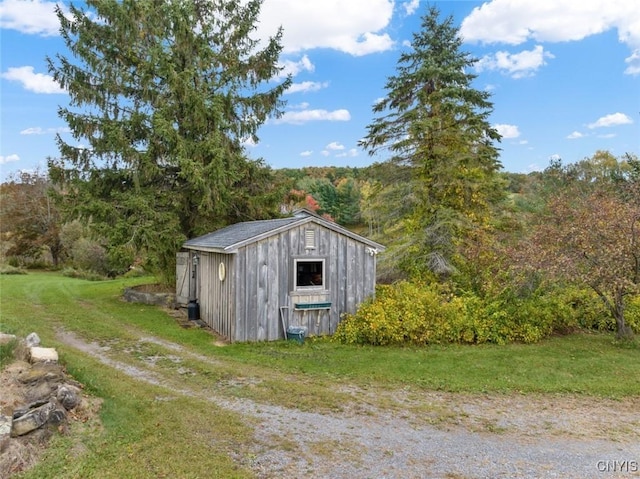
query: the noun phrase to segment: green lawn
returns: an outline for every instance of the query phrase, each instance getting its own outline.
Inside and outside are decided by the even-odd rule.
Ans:
[[[123,302],[120,297],[125,286],[153,281],[151,277],[97,282],[67,278],[55,273],[31,273],[27,275],[0,275],[0,330],[24,336],[35,330],[45,346],[56,347],[69,372],[94,396],[104,399],[101,411],[102,426],[82,433],[80,449],[77,438],[62,435],[55,440],[46,460],[23,477],[87,478],[92,477],[252,477],[230,459],[230,451],[242,452],[250,441],[253,425],[236,413],[220,409],[202,397],[215,384],[217,394],[304,409],[323,411],[339,408],[349,397],[338,392],[337,386],[351,384],[365,388],[435,390],[469,393],[508,393],[579,394],[611,398],[640,396],[640,348],[637,342],[619,343],[609,334],[581,334],[553,338],[534,345],[437,346],[414,348],[345,346],[326,339],[307,339],[303,345],[285,342],[216,346],[214,337],[203,329],[182,329],[175,320],[160,308]],[[170,401],[156,400],[167,393],[163,388],[138,382],[81,352],[60,342],[55,333],[64,329],[90,342],[110,346],[111,358],[136,366],[146,357],[168,355],[166,346],[139,342],[140,337],[148,335],[182,345],[190,355],[182,365],[196,373],[176,380],[176,384],[202,392],[202,396],[178,397]],[[159,361],[156,368],[169,374],[177,368],[171,361]]]

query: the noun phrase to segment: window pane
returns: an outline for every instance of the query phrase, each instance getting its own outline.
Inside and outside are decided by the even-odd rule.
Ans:
[[[306,261],[298,260],[296,264],[296,287],[315,286],[324,286],[324,280],[323,261]]]

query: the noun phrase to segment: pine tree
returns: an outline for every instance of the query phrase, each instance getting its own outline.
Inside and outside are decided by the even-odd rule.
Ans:
[[[405,211],[404,216],[392,219],[396,225],[400,222],[403,228],[394,252],[401,268],[410,273],[421,274],[428,271],[446,275],[456,270],[456,263],[461,262],[458,246],[472,229],[486,224],[492,203],[501,195],[497,175],[501,167],[494,142],[501,139],[488,120],[493,108],[488,92],[474,89],[472,84],[476,76],[469,71],[477,60],[461,50],[462,42],[451,16],[440,22],[438,8],[430,7],[422,19],[420,31],[414,34],[411,49],[400,56],[395,75],[388,78],[386,84],[387,96],[373,107],[376,116],[361,144],[371,154],[388,153],[388,162],[411,173],[411,193],[403,195],[404,208],[391,208],[396,211]]]
[[[61,55],[48,59],[49,71],[70,96],[70,106],[58,110],[73,135],[73,143],[57,138],[62,158],[50,161],[50,176],[65,187],[64,203],[75,216],[89,219],[105,242],[113,259],[124,265],[134,255],[144,254],[155,271],[172,276],[176,250],[184,239],[242,219],[251,219],[276,212],[273,176],[260,160],[248,160],[243,144],[248,140],[257,140],[257,129],[271,116],[279,116],[283,104],[279,98],[291,82],[290,77],[276,85],[266,85],[280,71],[277,63],[281,50],[281,30],[263,46],[253,37],[262,0],[87,0],[85,9],[71,6],[69,18],[57,8],[63,38],[72,58]]]

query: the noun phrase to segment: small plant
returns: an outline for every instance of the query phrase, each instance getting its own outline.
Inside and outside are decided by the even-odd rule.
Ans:
[[[18,345],[18,339],[13,339],[8,342],[0,345],[0,368],[4,368],[4,367],[12,362],[15,357],[15,351]]]
[[[23,275],[28,273],[23,269],[18,267],[17,267],[9,265],[1,265],[0,268],[0,274],[9,275]]]
[[[91,271],[79,270],[72,268],[66,268],[62,271],[62,275],[67,277],[80,279],[84,279],[90,281],[102,281],[107,279],[106,277],[100,274]]]

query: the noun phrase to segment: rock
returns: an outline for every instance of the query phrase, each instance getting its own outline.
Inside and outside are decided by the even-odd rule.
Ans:
[[[59,385],[56,395],[56,398],[63,407],[67,410],[71,410],[75,408],[81,401],[80,390],[72,386],[68,385]]]
[[[17,418],[13,419],[11,430],[11,436],[14,437],[21,436],[26,434],[41,427],[48,422],[52,412],[56,409],[54,401],[50,401],[45,404],[37,408],[29,410],[27,413]]]
[[[32,331],[25,339],[25,344],[28,348],[40,346],[41,342],[41,341],[37,333],[33,332]]]
[[[58,364],[52,363],[38,363],[24,369],[20,369],[16,379],[24,384],[31,384],[46,380],[50,382],[56,381],[61,382],[65,379],[61,368]]]
[[[48,423],[52,424],[57,426],[65,422],[67,418],[67,412],[65,408],[57,401],[51,400],[54,404],[54,409],[49,413]]]
[[[83,399],[81,394],[82,385],[67,377],[63,366],[58,363],[58,355],[55,348],[46,348],[34,345],[39,343],[39,339],[34,332],[27,341],[20,341],[17,348],[22,352],[18,359],[6,367],[3,373],[9,373],[0,386],[0,403],[3,409],[13,410],[13,417],[0,415],[0,453],[3,453],[3,445],[23,440],[18,438],[28,435],[28,441],[38,441],[40,437],[48,437],[56,430],[63,433],[68,427],[68,412],[81,406]],[[11,395],[5,395],[4,386],[13,389]],[[1,471],[0,476],[4,477]]]
[[[144,304],[164,306],[172,308],[175,308],[176,304],[176,299],[175,294],[166,292],[147,292],[134,288],[125,288],[123,295],[123,299],[128,302],[140,303]]]
[[[0,413],[0,438],[2,437],[10,434],[12,422],[12,418],[8,416],[2,415]]]
[[[31,362],[33,363],[46,362],[44,363],[52,362],[57,363],[58,359],[57,351],[53,348],[31,347],[30,350],[30,354]]]
[[[0,345],[4,345],[9,343],[15,340],[16,336],[11,334],[1,333],[0,334]]]
[[[44,400],[33,402],[26,406],[21,407],[14,410],[13,415],[13,420],[21,417],[28,413],[31,409],[36,409],[48,403],[49,399]]]
[[[66,381],[64,375],[61,365],[54,363],[36,363],[27,370],[23,371],[17,376],[17,380],[26,386],[24,390],[24,400],[32,404],[37,402],[48,401],[51,397],[56,395],[57,388]]]

